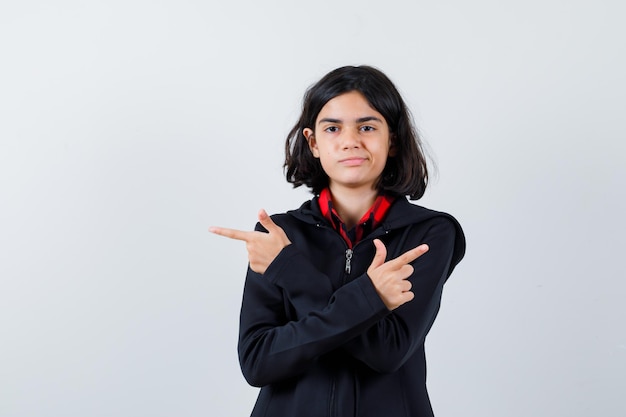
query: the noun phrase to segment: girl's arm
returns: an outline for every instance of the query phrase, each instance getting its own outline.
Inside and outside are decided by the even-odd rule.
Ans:
[[[339,347],[369,327],[388,311],[371,285],[363,285],[363,281],[351,283],[334,292],[327,277],[313,277],[315,268],[306,266],[302,257],[281,228],[277,225],[261,210],[256,230],[252,232],[216,227],[209,228],[213,233],[246,242],[250,263],[245,286],[240,321],[239,357],[243,373],[250,384],[261,386],[297,375],[307,368],[317,357]],[[281,287],[275,281],[288,277],[286,287]],[[293,311],[293,306],[298,306],[299,312]],[[297,286],[306,281],[304,287]]]
[[[408,239],[406,247],[426,242],[431,250],[413,263],[414,271],[410,279],[414,299],[404,304],[385,316],[361,334],[344,345],[344,349],[372,369],[379,372],[393,372],[402,366],[423,344],[439,310],[443,286],[449,274],[456,236],[456,229],[452,222],[440,216],[431,226],[424,236],[415,235],[414,240]]]
[[[414,270],[408,280],[412,285],[413,299],[390,312],[388,308],[382,309],[388,314],[380,314],[379,319],[352,340],[347,341],[342,347],[352,355],[374,370],[380,372],[391,372],[399,368],[422,344],[438,312],[443,285],[448,276],[456,237],[456,228],[452,222],[443,216],[432,220],[428,228],[423,233],[406,233],[409,237],[402,245],[394,250],[396,255],[411,247],[427,242],[430,248],[429,252],[412,263]],[[292,307],[296,316],[301,317],[326,308],[333,291],[329,279],[321,273],[294,247],[290,245],[279,256],[279,262],[284,268],[270,268],[262,279],[268,280],[279,287],[278,291],[283,294],[285,304],[281,306],[282,310]],[[379,308],[386,306],[368,274],[364,274],[347,285],[357,285],[371,294],[375,293],[379,296],[377,300]],[[352,311],[349,306],[342,306],[358,316],[358,311]]]
[[[415,262],[422,267],[416,270],[410,278],[416,299],[404,305],[412,307],[408,313],[400,313],[408,308],[402,307],[391,314],[369,276],[365,274],[340,288],[334,293],[329,279],[318,271],[292,244],[284,247],[268,267],[263,276],[249,269],[247,277],[241,314],[239,352],[241,366],[245,377],[253,385],[260,386],[294,376],[302,372],[319,356],[332,350],[342,347],[373,369],[381,371],[396,369],[421,344],[437,312],[440,294],[432,285],[433,279],[419,280],[421,274],[432,278],[432,263]],[[396,253],[423,242],[415,240],[395,249]],[[447,269],[439,271],[442,277],[447,276]],[[448,235],[454,243],[454,231]],[[439,246],[436,238],[432,244]],[[426,306],[423,300],[431,300]],[[449,256],[444,264],[449,265]],[[410,321],[404,318],[408,314]]]
[[[246,280],[240,319],[240,336],[238,349],[241,366],[244,376],[251,385],[262,386],[298,375],[307,369],[317,357],[340,347],[363,332],[389,312],[371,284],[363,280],[356,280],[340,288],[329,297],[323,292],[331,288],[321,288],[317,293],[301,294],[293,287],[288,291],[276,285],[266,276],[262,276],[249,269]],[[267,271],[275,267],[280,269],[280,275],[291,276],[298,276],[298,282],[307,282],[314,269],[305,269],[296,261],[297,253],[287,254],[296,250],[290,245],[279,256]],[[314,310],[295,320],[288,316],[291,302],[315,304],[326,297],[324,307]],[[319,300],[311,301],[318,296]]]

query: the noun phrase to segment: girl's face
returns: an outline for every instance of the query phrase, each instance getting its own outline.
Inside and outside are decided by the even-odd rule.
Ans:
[[[386,164],[388,156],[392,155],[392,151],[389,128],[383,116],[371,106],[363,95],[357,91],[352,91],[335,97],[327,102],[318,114],[315,124],[314,130],[306,127],[303,131],[313,155],[320,160],[323,169],[328,176],[331,190],[336,192],[345,187],[352,189],[373,190]]]

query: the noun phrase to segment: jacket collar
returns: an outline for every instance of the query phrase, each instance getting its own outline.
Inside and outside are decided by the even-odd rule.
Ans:
[[[436,217],[444,217],[449,219],[454,225],[456,229],[456,235],[450,268],[447,274],[450,274],[458,262],[464,257],[466,244],[463,230],[457,220],[449,214],[428,209],[421,206],[410,203],[406,197],[398,197],[395,200],[381,225],[382,230],[379,234],[411,225],[418,224]],[[319,209],[319,205],[315,196],[312,200],[306,201],[299,209],[288,211],[287,214],[303,222],[316,225],[325,224],[327,222]]]
[[[395,199],[382,223],[382,227],[386,230],[390,230],[421,222],[437,216],[447,214],[434,211],[411,203],[404,197],[399,197]],[[289,211],[286,213],[301,221],[312,224],[327,223],[319,208],[317,196],[312,199],[303,203],[298,209]]]

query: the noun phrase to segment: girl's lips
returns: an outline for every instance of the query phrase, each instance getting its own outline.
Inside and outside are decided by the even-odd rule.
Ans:
[[[362,164],[366,159],[367,158],[356,157],[352,157],[354,158],[348,158],[340,160],[339,162],[344,165],[349,166],[357,166]]]

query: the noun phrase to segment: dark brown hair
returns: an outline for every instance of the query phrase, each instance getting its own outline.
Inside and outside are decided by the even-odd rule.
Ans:
[[[385,167],[376,185],[379,193],[384,193],[396,196],[405,195],[414,200],[421,198],[425,191],[428,180],[427,164],[420,139],[413,124],[411,115],[399,92],[389,78],[379,70],[369,66],[345,66],[332,71],[307,90],[304,96],[301,116],[288,135],[285,146],[285,173],[287,181],[293,184],[294,188],[305,184],[316,194],[329,185],[329,180],[318,159],[314,157],[303,134],[303,129],[308,128],[314,130],[317,117],[323,106],[330,100],[339,95],[353,91],[359,91],[374,109],[383,115],[389,127],[391,140],[395,151],[394,156],[389,156]]]

